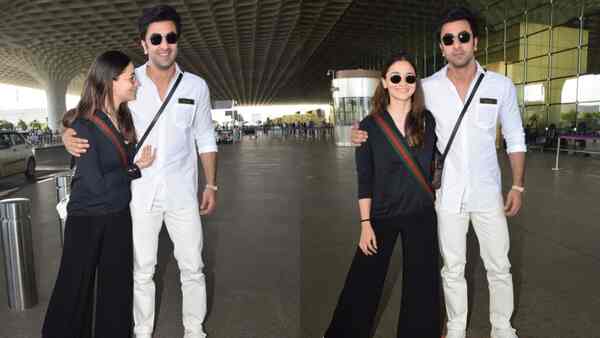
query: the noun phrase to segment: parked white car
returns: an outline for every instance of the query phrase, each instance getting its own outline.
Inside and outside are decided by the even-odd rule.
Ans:
[[[28,143],[24,137],[17,132],[11,131],[0,131],[0,177],[6,176],[19,173],[24,173],[28,178],[32,178],[35,176],[36,164],[34,147]]]

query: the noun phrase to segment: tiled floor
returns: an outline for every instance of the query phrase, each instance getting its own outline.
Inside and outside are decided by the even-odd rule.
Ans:
[[[599,338],[600,332],[600,230],[600,158],[561,156],[561,171],[553,172],[554,154],[532,152],[528,154],[526,180],[527,191],[524,198],[524,208],[518,216],[509,220],[511,239],[511,256],[516,296],[514,323],[521,338]],[[358,214],[356,203],[356,184],[353,171],[353,150],[320,145],[311,148],[312,159],[305,170],[307,174],[304,199],[302,235],[302,268],[301,337],[320,337],[328,324],[352,258],[359,235]],[[488,295],[485,273],[479,254],[476,238],[471,230],[469,237],[467,273],[471,310],[468,338],[489,338]],[[398,242],[388,275],[375,338],[394,338],[401,294],[401,248]],[[510,186],[508,161],[504,154],[500,159],[504,174],[505,191]]]
[[[329,320],[350,262],[358,236],[353,149],[339,148],[324,140],[260,138],[244,140],[241,144],[221,146],[219,156],[219,202],[217,214],[204,219],[206,272],[209,298],[209,312],[205,326],[210,338],[320,338]],[[561,157],[562,172],[552,172],[554,156],[549,153],[528,153],[526,204],[521,214],[510,220],[512,244],[511,256],[517,296],[514,323],[522,338],[600,338],[600,207],[600,159],[565,156]],[[48,181],[26,186],[12,196],[26,196],[32,199],[32,219],[37,279],[40,301],[36,307],[21,313],[8,311],[5,287],[0,286],[0,337],[21,338],[39,337],[40,327],[55,278],[60,254],[58,227],[54,209],[55,199],[54,182]],[[177,266],[167,234],[161,234],[158,277],[161,299],[155,336],[163,338],[182,337],[181,304]],[[468,275],[470,286],[470,338],[485,338],[489,337],[487,285],[475,238],[470,235]],[[394,337],[399,305],[401,274],[401,255],[399,244],[388,277],[386,298],[382,305],[375,338]],[[507,170],[507,161],[501,157],[502,166]],[[3,271],[0,275],[0,284],[5,284]]]

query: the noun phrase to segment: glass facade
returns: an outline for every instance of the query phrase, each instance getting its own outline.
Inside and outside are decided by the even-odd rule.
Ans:
[[[563,130],[572,130],[577,127],[584,128],[588,131],[600,130],[600,59],[591,57],[600,49],[600,1],[546,0],[516,2],[507,0],[488,2],[482,10],[483,28],[481,34],[477,58],[485,67],[505,75],[512,79],[518,90],[519,102],[525,126],[531,129],[540,131],[552,124]]]

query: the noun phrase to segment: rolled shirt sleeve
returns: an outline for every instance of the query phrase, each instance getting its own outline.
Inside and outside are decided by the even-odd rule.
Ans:
[[[193,130],[196,143],[199,153],[218,152],[217,148],[213,122],[212,123],[211,107],[209,89],[206,82],[202,81],[203,87],[199,95],[193,125]]]
[[[510,80],[506,87],[505,97],[499,110],[502,133],[507,145],[507,153],[526,152],[525,136],[520,112],[517,100],[516,89]]]

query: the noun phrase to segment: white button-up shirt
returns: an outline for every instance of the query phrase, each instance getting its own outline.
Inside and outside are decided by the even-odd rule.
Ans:
[[[156,149],[156,157],[152,166],[142,170],[142,178],[132,181],[132,206],[151,210],[155,198],[160,198],[161,206],[166,210],[170,210],[198,206],[198,157],[196,153],[196,145],[198,153],[216,152],[217,148],[210,108],[210,97],[207,84],[202,78],[186,72],[165,109],[144,143]],[[147,63],[135,69],[136,77],[140,84],[137,90],[136,100],[129,103],[129,107],[132,112],[133,120],[138,138],[142,137],[162,104],[157,87],[146,73]],[[167,94],[182,71],[176,65],[176,73],[169,86]]]
[[[517,100],[516,89],[511,80],[497,73],[487,71],[464,117],[445,161],[441,187],[437,192],[438,208],[453,212],[489,211],[502,206],[503,202],[501,191],[501,177],[495,145],[497,122],[500,121],[503,135],[506,141],[508,153],[526,151],[523,127]],[[459,115],[464,105],[454,85],[447,76],[448,65],[423,81],[426,106],[436,119],[437,148],[443,153]],[[477,73],[465,98],[465,102],[470,94],[480,73],[485,70],[477,63]]]

